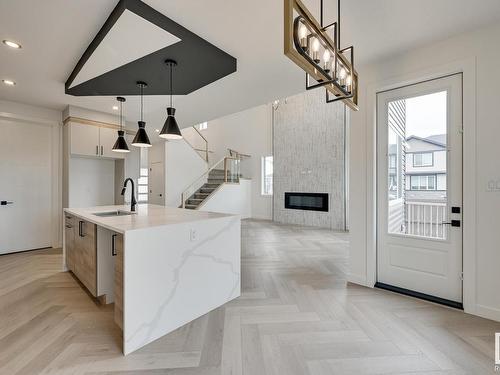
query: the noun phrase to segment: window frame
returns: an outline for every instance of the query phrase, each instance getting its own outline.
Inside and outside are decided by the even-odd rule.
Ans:
[[[434,152],[432,151],[426,151],[424,152],[419,152],[413,153],[412,161],[413,167],[417,168],[428,167],[433,167],[434,165]],[[431,160],[430,164],[424,164],[423,162],[424,160],[423,159],[424,155],[428,155],[430,154],[431,156]],[[421,156],[421,160],[422,164],[421,165],[417,165],[415,161],[417,159],[414,157],[418,155]]]
[[[437,191],[437,175],[435,174],[426,174],[424,175],[410,175],[410,181],[409,188],[410,186],[410,191]],[[421,178],[426,178],[426,182],[425,187],[427,188],[422,188],[423,186],[421,182]],[[432,189],[429,188],[429,184],[430,178],[432,178],[434,183]],[[414,188],[414,183],[413,184],[414,179],[417,179],[418,177],[418,182],[415,186],[418,188]]]

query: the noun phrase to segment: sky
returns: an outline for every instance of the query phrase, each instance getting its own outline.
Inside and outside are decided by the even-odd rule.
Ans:
[[[446,117],[447,95],[446,91],[440,92],[408,99],[406,101],[406,136],[415,135],[419,137],[427,137],[431,135],[442,134],[446,134]]]

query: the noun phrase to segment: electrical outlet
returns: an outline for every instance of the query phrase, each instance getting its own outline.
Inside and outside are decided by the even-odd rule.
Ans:
[[[487,192],[500,192],[500,180],[489,180],[487,184]]]
[[[191,229],[190,232],[190,241],[192,242],[197,240],[197,233],[195,229]]]

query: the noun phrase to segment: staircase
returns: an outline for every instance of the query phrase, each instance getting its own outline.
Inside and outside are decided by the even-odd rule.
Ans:
[[[213,169],[209,172],[207,182],[200,187],[195,193],[186,200],[184,208],[189,209],[197,209],[202,202],[206,199],[221,185],[225,182],[224,175],[224,170],[220,169]]]
[[[196,180],[184,190],[181,196],[181,203],[180,208],[190,209],[194,210],[199,209],[203,202],[207,200],[212,194],[218,190],[221,185],[228,183],[239,184],[241,175],[240,170],[240,163],[242,159],[240,156],[225,156],[211,167]]]

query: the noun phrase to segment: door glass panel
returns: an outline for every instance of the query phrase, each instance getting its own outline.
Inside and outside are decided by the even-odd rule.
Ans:
[[[443,224],[447,218],[447,93],[443,91],[425,95],[388,102],[388,151],[388,233],[438,239],[447,239],[447,226]]]

